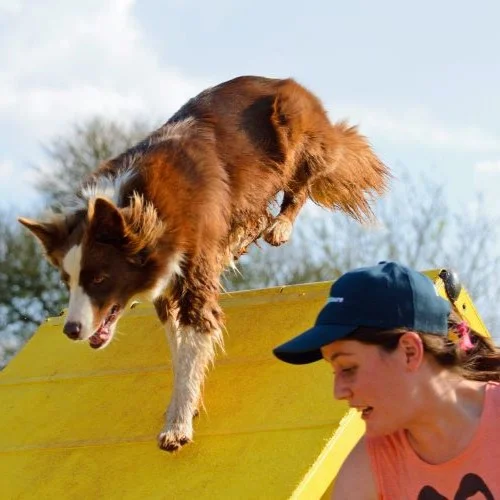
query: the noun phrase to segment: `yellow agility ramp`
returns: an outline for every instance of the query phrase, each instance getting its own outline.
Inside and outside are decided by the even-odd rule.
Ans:
[[[106,350],[95,352],[86,345],[69,341],[62,333],[62,318],[50,318],[0,375],[0,499],[7,499],[278,499],[313,499],[326,497],[341,463],[364,430],[362,421],[342,403],[333,401],[331,373],[326,363],[292,367],[275,359],[271,348],[312,325],[327,296],[330,282],[224,294],[221,302],[227,316],[226,352],[220,354],[204,388],[205,411],[195,421],[195,441],[174,455],[160,450],[156,447],[156,435],[162,427],[164,411],[170,395],[172,380],[169,354],[163,329],[150,305],[139,305],[128,311],[119,323],[116,338]],[[462,291],[457,303],[476,329],[486,331],[466,292]],[[430,275],[438,282],[437,272]]]

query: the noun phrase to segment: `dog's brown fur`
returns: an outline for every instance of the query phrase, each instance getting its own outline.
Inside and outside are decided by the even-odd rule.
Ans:
[[[83,247],[80,284],[91,299],[100,322],[113,302],[123,307],[136,294],[152,291],[157,312],[161,321],[180,331],[189,328],[201,335],[221,332],[224,318],[218,302],[221,272],[244,252],[249,244],[261,237],[274,246],[288,240],[296,216],[308,198],[328,209],[340,210],[358,220],[371,217],[370,198],[385,191],[389,172],[356,129],[343,123],[331,124],[319,100],[295,81],[246,76],[238,78],[209,89],[189,101],[164,125],[139,144],[99,167],[86,182],[75,207],[46,223],[21,220],[42,242],[52,263],[60,268],[67,251],[77,244]],[[110,273],[128,281],[118,290],[99,291],[95,280],[84,277],[99,275],[100,268],[112,260]],[[169,434],[176,421],[187,418],[176,413],[171,419],[159,444],[166,449],[176,449],[192,437],[177,430]],[[112,183],[123,179],[110,200],[99,191],[99,183],[106,178]],[[271,216],[269,206],[281,191],[283,196],[278,217]],[[173,272],[173,255],[179,256],[180,272]],[[189,403],[199,399],[199,390]]]

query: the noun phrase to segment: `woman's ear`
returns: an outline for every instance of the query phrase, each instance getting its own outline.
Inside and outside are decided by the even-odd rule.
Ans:
[[[424,356],[424,346],[421,337],[415,332],[411,331],[407,331],[400,337],[398,347],[400,351],[402,360],[409,371],[415,371],[422,363]]]

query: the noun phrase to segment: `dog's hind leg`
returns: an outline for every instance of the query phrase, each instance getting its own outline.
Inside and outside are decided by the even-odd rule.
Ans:
[[[288,241],[292,233],[294,221],[307,199],[308,194],[305,185],[302,189],[294,191],[285,190],[280,212],[267,228],[263,235],[265,241],[274,246],[279,246]]]
[[[248,215],[239,215],[230,231],[228,247],[232,259],[236,260],[242,255],[246,253],[248,246],[255,242],[269,226],[273,217],[266,211],[266,212],[257,216],[252,214]]]
[[[265,240],[274,245],[282,244],[289,238],[295,218],[308,197],[317,204],[331,210],[341,210],[359,221],[372,219],[370,201],[376,195],[382,194],[390,177],[389,171],[372,150],[370,144],[356,129],[343,122],[332,125],[323,107],[316,97],[305,89],[290,81],[285,81],[281,86],[279,93],[274,102],[271,120],[276,133],[276,137],[285,158],[283,166],[292,175],[284,189],[284,198],[280,214],[270,226],[264,235]]]
[[[274,246],[278,246],[288,241],[291,235],[296,217],[307,200],[309,193],[309,186],[313,177],[317,175],[314,159],[309,156],[307,150],[309,140],[313,140],[308,131],[311,125],[307,122],[311,115],[319,115],[321,120],[327,121],[326,116],[322,110],[319,101],[310,93],[293,82],[285,82],[282,86],[278,95],[274,101],[271,119],[276,135],[276,139],[283,156],[282,168],[286,179],[286,184],[283,188],[283,198],[280,209],[280,213],[272,220],[262,235],[265,241]]]

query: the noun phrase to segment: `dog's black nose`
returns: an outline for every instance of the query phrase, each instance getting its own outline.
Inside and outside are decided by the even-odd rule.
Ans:
[[[81,326],[82,326],[80,322],[66,322],[63,328],[63,332],[71,339],[74,340],[78,339],[81,331]]]

